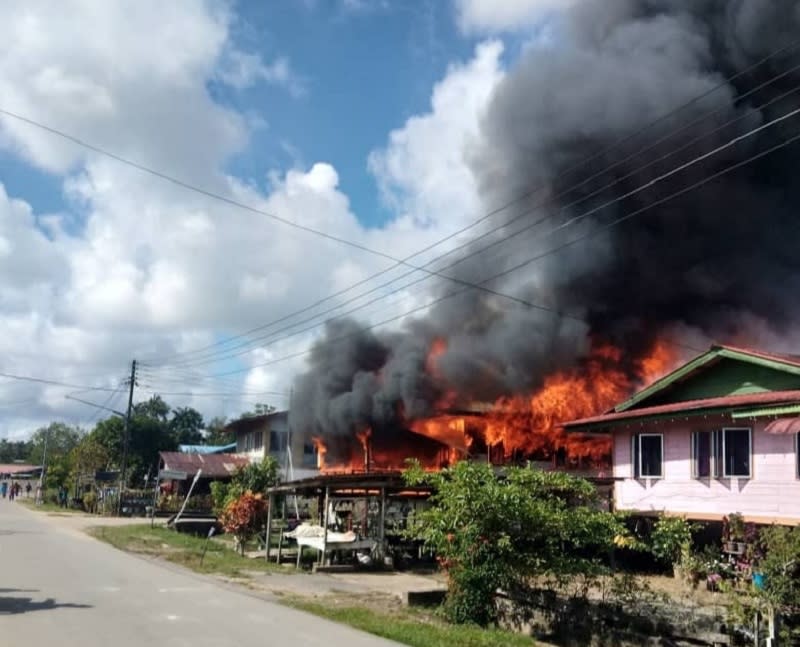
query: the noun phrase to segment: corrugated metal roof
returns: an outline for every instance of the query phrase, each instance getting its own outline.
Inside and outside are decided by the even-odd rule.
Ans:
[[[192,475],[196,473],[198,469],[202,469],[202,476],[211,478],[216,477],[229,477],[240,467],[248,465],[250,461],[247,457],[231,454],[189,454],[177,452],[160,452],[159,456],[163,462],[164,469],[183,471]]]
[[[782,418],[774,421],[768,424],[765,429],[766,433],[779,435],[800,433],[800,418],[796,417],[790,418]]]
[[[773,353],[745,347],[729,345],[719,345],[714,347],[726,350],[736,353],[747,355],[794,366],[800,368],[800,355]]]
[[[733,359],[795,374],[800,373],[800,356],[770,353],[741,347],[724,345],[713,345],[709,350],[652,383],[612,409],[609,413],[627,411],[636,407],[647,400],[671,387],[673,384],[687,380],[703,369],[714,364],[724,358]]]
[[[231,451],[236,449],[236,442],[230,444],[224,445],[179,445],[179,452],[184,453],[210,454],[221,453],[230,453]]]
[[[783,405],[783,406],[761,408],[740,412],[734,412],[731,417],[735,419],[742,418],[751,418],[767,416],[780,416],[790,414],[795,414],[800,413],[800,404]]]
[[[748,406],[784,403],[800,404],[800,390],[791,390],[727,396],[680,402],[629,410],[591,417],[562,424],[564,428],[574,430],[586,427],[612,426],[616,423],[649,418],[663,417],[670,415],[699,415],[712,411],[726,413]]]
[[[28,473],[41,470],[41,466],[27,464],[14,463],[10,464],[0,464],[0,474],[13,474]]]

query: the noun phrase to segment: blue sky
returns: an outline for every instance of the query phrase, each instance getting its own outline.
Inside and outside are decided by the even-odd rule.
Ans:
[[[268,124],[256,134],[248,151],[232,162],[231,169],[246,176],[255,176],[259,169],[320,160],[330,161],[339,172],[341,189],[348,194],[357,217],[367,226],[376,226],[390,216],[381,203],[374,182],[367,169],[367,154],[385,143],[387,132],[402,125],[410,116],[427,110],[433,84],[443,77],[450,62],[470,57],[476,41],[460,33],[453,19],[453,8],[446,2],[433,0],[405,1],[391,5],[357,9],[344,9],[340,0],[270,3],[251,0],[238,4],[241,23],[235,31],[239,41],[268,60],[280,53],[288,56],[305,89],[300,96],[275,91],[274,87],[262,85],[242,90],[217,87],[219,100],[245,111],[256,111]]]
[[[532,32],[514,28],[520,17],[544,0],[504,0],[509,9],[498,23],[488,0],[238,0],[177,1],[141,0],[131,12],[118,5],[67,0],[57,5],[32,1],[23,5],[0,5],[0,36],[9,54],[0,61],[0,107],[82,139],[122,157],[338,237],[402,257],[441,239],[477,217],[482,207],[464,155],[494,89]],[[115,385],[132,357],[151,361],[185,352],[202,361],[200,349],[236,333],[290,314],[385,267],[386,259],[337,245],[170,184],[13,119],[0,117],[0,298],[0,370],[21,375],[42,376],[74,384]],[[286,392],[323,324],[322,314],[315,328],[284,342],[251,342],[247,354],[194,364],[190,370],[168,362],[154,369],[149,381],[162,390],[249,392],[242,406],[257,392]],[[80,419],[86,409],[65,400],[61,389],[0,380],[0,436],[25,434],[42,422],[62,416]],[[419,304],[425,292],[404,292],[358,316],[381,319]],[[220,405],[192,397],[173,402],[216,414]],[[384,205],[380,187],[387,187],[399,201]],[[459,20],[459,7],[472,7],[468,25]],[[373,152],[384,166],[373,172],[368,165]],[[25,408],[4,404],[32,400],[38,406]],[[214,375],[234,369],[243,373],[219,379]],[[284,354],[296,360],[270,363]]]

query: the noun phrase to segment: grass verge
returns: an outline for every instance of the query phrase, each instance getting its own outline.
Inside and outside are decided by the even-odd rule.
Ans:
[[[54,503],[44,502],[39,505],[35,505],[35,499],[31,497],[32,498],[21,498],[17,499],[17,503],[24,505],[33,510],[50,513],[69,514],[85,514],[82,510],[78,510],[71,508],[64,508]]]
[[[206,538],[180,533],[164,527],[151,528],[149,524],[110,527],[101,526],[88,529],[89,534],[119,549],[134,553],[158,557],[202,573],[217,574],[233,577],[247,577],[247,571],[270,571],[291,572],[263,559],[253,559],[242,557],[229,547],[214,541],[209,541],[206,546]],[[201,561],[204,548],[206,548],[205,558]]]
[[[421,610],[407,609],[389,612],[383,612],[363,606],[342,606],[324,603],[325,598],[313,600],[294,596],[282,596],[282,601],[289,606],[309,612],[336,622],[342,623],[378,636],[415,647],[530,647],[536,643],[532,638],[519,634],[498,630],[483,629],[479,627],[447,624],[429,612]]]

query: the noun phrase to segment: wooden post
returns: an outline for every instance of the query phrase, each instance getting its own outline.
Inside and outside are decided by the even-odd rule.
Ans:
[[[327,552],[328,524],[329,524],[329,506],[330,488],[326,485],[325,491],[324,502],[323,525],[324,532],[323,533],[323,548],[320,560],[321,565],[325,565],[325,561]]]
[[[298,571],[301,567],[301,566],[302,547],[299,542],[297,542],[297,553],[296,564],[296,568]]]
[[[272,520],[274,499],[274,495],[270,493],[268,500],[268,508],[266,530],[265,535],[265,560],[269,562],[272,524]]]
[[[280,564],[281,562],[282,547],[284,538],[284,528],[281,528],[279,536],[279,543],[277,551],[276,564]]]
[[[382,561],[386,554],[385,538],[386,508],[386,491],[385,487],[381,487],[380,496],[379,529],[378,528],[379,546],[379,556]]]

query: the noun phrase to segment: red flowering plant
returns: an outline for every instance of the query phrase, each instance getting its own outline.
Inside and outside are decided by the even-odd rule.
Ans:
[[[237,498],[230,501],[226,504],[221,516],[220,521],[226,533],[229,533],[234,536],[236,546],[243,556],[246,543],[263,528],[266,518],[269,504],[261,493],[256,494],[248,490]]]

